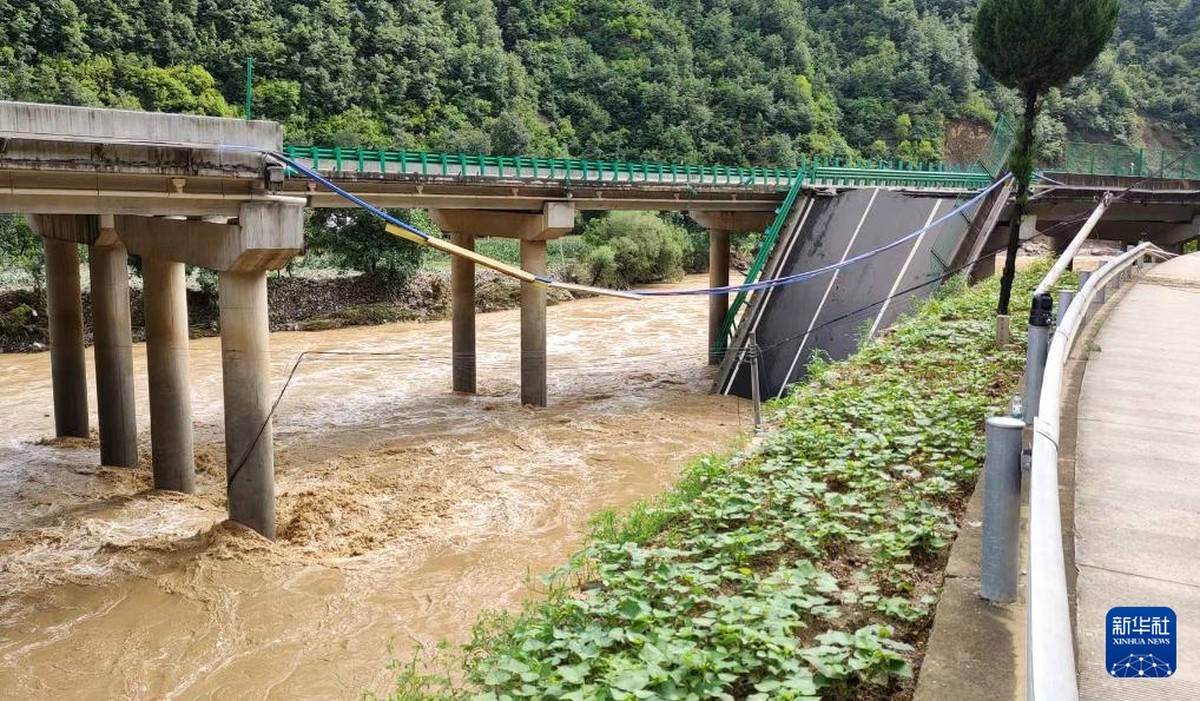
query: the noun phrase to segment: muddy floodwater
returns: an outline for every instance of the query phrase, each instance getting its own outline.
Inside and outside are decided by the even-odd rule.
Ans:
[[[403,657],[415,642],[463,641],[480,610],[514,606],[529,594],[525,576],[554,568],[579,546],[591,515],[661,491],[691,456],[726,446],[749,426],[748,407],[707,393],[712,376],[704,361],[707,301],[688,297],[636,302],[592,298],[549,309],[549,409],[518,407],[519,317],[516,311],[478,316],[479,396],[461,397],[450,393],[449,323],[405,324],[305,333],[272,334],[273,389],[277,392],[301,352],[332,351],[365,355],[311,355],[301,363],[274,419],[280,539],[271,543],[222,522],[225,516],[219,339],[196,339],[191,350],[199,494],[189,496],[151,491],[144,346],[134,347],[143,463],[137,470],[99,468],[95,440],[54,441],[48,354],[0,356],[0,698],[172,699],[355,698],[364,690],[387,691],[389,641]]]

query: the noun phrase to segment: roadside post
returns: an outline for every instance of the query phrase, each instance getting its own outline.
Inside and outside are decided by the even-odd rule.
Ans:
[[[1017,600],[1019,591],[1020,512],[1022,473],[1021,469],[1024,423],[1021,419],[1006,417],[992,417],[986,421],[986,450],[984,472],[983,554],[981,570],[981,593],[984,598],[995,603],[1009,603]]]

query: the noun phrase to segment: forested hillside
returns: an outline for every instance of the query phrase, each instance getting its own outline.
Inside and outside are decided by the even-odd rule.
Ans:
[[[947,121],[967,119],[987,123],[1000,111],[1015,112],[1014,97],[982,75],[969,47],[970,0],[0,0],[0,98],[239,116],[243,99],[245,57],[256,61],[255,115],[284,121],[291,141],[487,152],[787,165],[804,153],[942,157]],[[1200,0],[1126,0],[1117,38],[1089,73],[1050,97],[1050,117],[1039,127],[1050,148],[1066,137],[1174,146],[1192,143],[1200,129]]]

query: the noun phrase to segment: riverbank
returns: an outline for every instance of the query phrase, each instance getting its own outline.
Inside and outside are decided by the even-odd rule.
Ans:
[[[769,409],[770,427],[754,448],[731,458],[713,456],[694,462],[674,488],[621,514],[600,517],[587,547],[541,586],[547,594],[515,614],[500,613],[483,619],[460,659],[462,673],[424,674],[411,666],[400,676],[393,698],[552,699],[693,698],[768,699],[907,699],[912,697],[949,550],[983,461],[983,419],[1006,409],[1021,374],[1023,350],[1017,345],[998,351],[993,344],[997,279],[935,300],[846,362],[815,364],[809,380]],[[1019,275],[1014,300],[1026,299],[1045,263]]]
[[[437,269],[420,271],[409,280],[400,282],[383,273],[311,277],[275,274],[268,278],[269,320],[272,331],[320,330],[411,321],[430,321],[448,318],[451,300],[449,272]],[[49,348],[45,297],[30,289],[0,290],[0,352],[37,352]],[[476,273],[476,309],[480,313],[518,308],[520,282],[489,270],[483,270]],[[216,289],[192,288],[187,293],[190,336],[195,338],[219,335]],[[135,286],[129,291],[133,340],[144,341],[144,319],[141,289]],[[85,343],[92,343],[90,292],[84,290],[83,301]],[[570,293],[559,289],[549,289],[548,304],[554,304],[576,298]]]

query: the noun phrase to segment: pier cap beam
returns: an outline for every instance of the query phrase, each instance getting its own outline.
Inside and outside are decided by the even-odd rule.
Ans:
[[[483,237],[515,238],[525,241],[545,241],[558,238],[571,232],[575,226],[575,207],[572,202],[545,202],[542,212],[533,213],[491,210],[453,209],[431,209],[430,213],[433,220],[443,232]]]
[[[701,226],[711,231],[742,232],[761,233],[772,224],[777,215],[773,212],[737,211],[700,211],[692,210],[687,213],[691,219]]]
[[[97,243],[101,234],[99,220],[96,216],[78,215],[39,214],[28,216],[27,220],[32,231],[45,239],[90,246]]]
[[[280,269],[303,250],[303,201],[290,199],[283,201],[255,202],[240,206],[238,224],[220,224],[203,221],[179,220],[132,216],[115,217],[119,235],[131,253],[160,260],[184,263],[221,271],[248,272]]]

